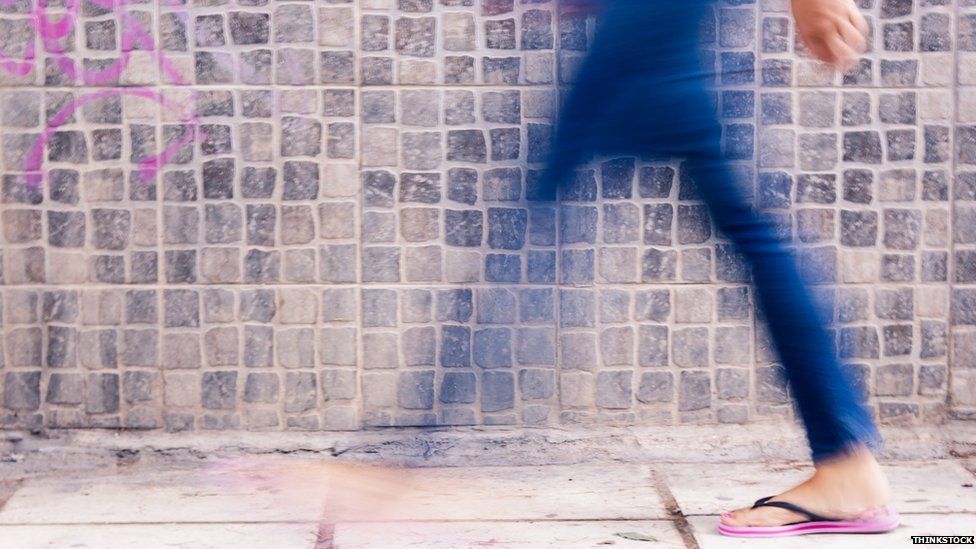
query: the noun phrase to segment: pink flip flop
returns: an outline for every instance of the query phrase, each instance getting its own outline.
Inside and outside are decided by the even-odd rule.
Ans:
[[[880,515],[875,514],[864,520],[838,520],[826,518],[815,514],[792,503],[781,501],[770,501],[773,496],[769,496],[756,501],[752,507],[775,507],[789,510],[807,517],[809,520],[778,526],[765,527],[761,526],[734,526],[726,525],[720,522],[718,529],[721,534],[729,536],[742,537],[767,537],[790,536],[821,533],[856,534],[883,533],[898,527],[901,517],[893,510],[885,508]]]

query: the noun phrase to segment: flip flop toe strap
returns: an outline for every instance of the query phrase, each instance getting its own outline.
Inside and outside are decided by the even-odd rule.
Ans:
[[[752,508],[765,507],[774,507],[788,510],[807,517],[810,521],[814,522],[829,521],[834,520],[813,513],[797,505],[783,501],[771,501],[773,496],[769,496],[756,501]]]

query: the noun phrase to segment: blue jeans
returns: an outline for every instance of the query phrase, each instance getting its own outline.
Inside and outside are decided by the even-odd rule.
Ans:
[[[804,424],[814,460],[819,461],[862,445],[875,447],[882,441],[869,412],[865,409],[839,362],[826,324],[801,276],[793,253],[777,235],[772,223],[754,211],[743,195],[721,151],[721,127],[716,118],[708,88],[714,75],[703,67],[699,45],[700,23],[710,3],[706,0],[603,0],[594,41],[561,113],[554,137],[549,165],[540,183],[540,195],[554,197],[556,188],[570,179],[571,172],[591,154],[631,154],[643,156],[683,158],[699,195],[709,209],[717,228],[729,238],[751,269],[758,298]]]

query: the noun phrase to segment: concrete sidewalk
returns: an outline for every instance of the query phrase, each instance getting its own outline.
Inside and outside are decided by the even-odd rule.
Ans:
[[[976,535],[976,461],[966,458],[889,460],[885,463],[896,492],[895,506],[903,515],[903,525],[892,533],[870,536],[816,536],[770,540],[739,540],[719,536],[714,530],[720,513],[787,488],[811,472],[803,462],[776,460],[715,463],[659,460],[549,465],[390,467],[355,465],[360,459],[341,461],[326,454],[191,456],[144,452],[116,452],[114,462],[87,469],[56,468],[28,471],[23,462],[44,457],[43,453],[22,457],[8,455],[0,471],[7,478],[0,483],[0,546],[21,549],[48,547],[131,548],[222,548],[460,548],[477,547],[520,548],[649,547],[680,548],[909,547],[912,535]]]

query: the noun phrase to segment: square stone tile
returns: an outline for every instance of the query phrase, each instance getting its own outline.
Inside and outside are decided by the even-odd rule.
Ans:
[[[734,549],[738,548],[761,549],[780,549],[784,547],[794,548],[845,549],[919,547],[911,544],[911,535],[973,535],[974,518],[972,515],[954,514],[949,515],[929,514],[916,515],[902,515],[902,522],[899,527],[889,533],[864,535],[818,534],[785,538],[754,539],[750,538],[736,538],[720,535],[717,530],[718,516],[698,516],[689,518],[695,538],[701,549]]]
[[[452,549],[461,547],[538,548],[558,549],[604,547],[625,548],[643,548],[647,547],[680,549],[686,547],[673,525],[666,521],[559,522],[435,522],[413,523],[341,523],[336,526],[333,546],[337,549],[386,549],[392,547],[422,547],[426,549]],[[633,539],[632,534],[639,534],[644,540]]]
[[[759,498],[778,493],[808,478],[812,471],[812,467],[781,463],[777,464],[718,464],[708,465],[694,464],[672,465],[659,468],[679,506],[686,515],[720,514],[734,508],[750,505]],[[964,484],[973,484],[973,476],[955,461],[946,460],[923,463],[901,463],[884,466],[894,492],[894,506],[901,513],[949,513],[976,512],[976,488],[966,488]]]

